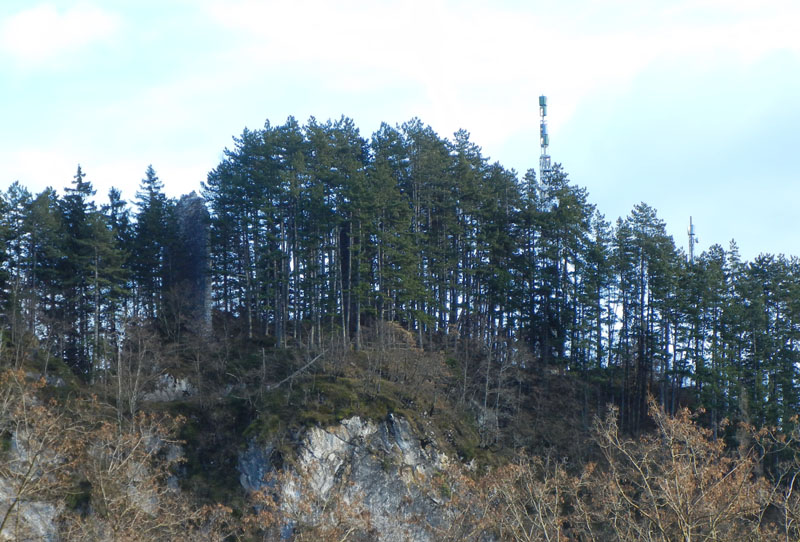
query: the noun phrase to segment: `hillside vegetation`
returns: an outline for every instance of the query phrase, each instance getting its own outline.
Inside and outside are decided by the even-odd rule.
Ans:
[[[800,315],[800,267],[795,257],[764,255],[742,262],[735,246],[713,246],[691,262],[675,244],[653,208],[643,203],[611,225],[558,165],[541,179],[531,170],[522,177],[485,158],[464,130],[445,140],[416,119],[395,128],[385,125],[365,140],[350,119],[300,124],[290,117],[284,125],[244,131],[208,178],[201,193],[169,200],[153,167],[148,167],[132,206],[114,189],[102,203],[81,167],[63,196],[50,189],[34,195],[15,182],[0,197],[0,366],[0,454],[0,538],[37,538],[27,513],[49,517],[64,540],[253,540],[274,538],[287,518],[274,494],[247,494],[240,484],[236,461],[249,443],[269,443],[281,475],[290,476],[305,429],[331,426],[354,416],[375,421],[398,415],[409,422],[423,446],[434,446],[454,461],[436,477],[417,481],[452,521],[428,527],[435,540],[795,540],[800,507],[795,496]],[[369,517],[341,495],[332,496],[338,516],[312,522],[313,514],[294,518],[296,540],[372,539]]]

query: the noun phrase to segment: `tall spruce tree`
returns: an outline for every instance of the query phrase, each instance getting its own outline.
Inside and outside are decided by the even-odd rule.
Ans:
[[[6,192],[0,195],[0,238],[3,242],[3,248],[0,252],[0,306],[6,323],[10,328],[12,342],[19,342],[23,334],[34,330],[25,324],[29,321],[25,313],[30,313],[31,298],[27,284],[30,273],[30,259],[27,252],[27,238],[26,217],[30,211],[32,197],[29,191],[18,182],[13,182]]]
[[[65,195],[61,200],[61,211],[65,236],[65,254],[61,262],[59,273],[64,290],[62,316],[64,327],[63,356],[66,362],[80,375],[87,379],[91,379],[91,355],[89,339],[90,335],[92,308],[92,296],[90,288],[93,276],[92,266],[94,251],[92,246],[93,226],[93,214],[97,211],[92,198],[95,192],[79,164],[71,186],[65,190]]]
[[[137,209],[132,246],[136,257],[131,260],[131,268],[133,276],[135,293],[134,304],[134,314],[138,314],[140,309],[145,318],[154,319],[158,316],[160,308],[160,298],[165,270],[165,253],[168,240],[166,235],[168,206],[167,199],[163,191],[163,184],[150,164],[145,171],[145,178],[141,180],[140,188],[136,195],[136,205]]]

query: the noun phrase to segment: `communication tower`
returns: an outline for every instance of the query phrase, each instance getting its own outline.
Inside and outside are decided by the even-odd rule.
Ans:
[[[689,263],[692,264],[694,263],[694,246],[698,241],[697,237],[696,239],[695,229],[692,221],[692,217],[690,215],[690,222],[688,230],[689,250]]]
[[[540,144],[541,148],[540,163],[540,182],[550,176],[551,166],[550,157],[548,153],[549,141],[549,136],[547,128],[547,97],[543,95],[539,96],[540,126]]]

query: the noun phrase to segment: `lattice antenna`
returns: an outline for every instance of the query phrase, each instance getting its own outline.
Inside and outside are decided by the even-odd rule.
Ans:
[[[543,95],[539,96],[540,124],[540,144],[541,148],[540,163],[540,181],[543,181],[548,178],[551,172],[551,161],[548,153],[549,141],[549,136],[547,128],[547,97]]]
[[[692,264],[694,263],[694,245],[699,242],[696,236],[695,229],[692,221],[692,217],[690,215],[690,221],[688,230],[689,250],[689,263]]]

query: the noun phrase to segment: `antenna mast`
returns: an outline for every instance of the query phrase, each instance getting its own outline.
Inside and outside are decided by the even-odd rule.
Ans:
[[[692,264],[694,263],[694,246],[698,241],[697,237],[696,239],[695,229],[692,221],[692,217],[690,215],[690,222],[688,230],[689,250],[689,263]]]
[[[540,124],[540,144],[541,148],[540,163],[540,181],[543,181],[550,176],[551,166],[550,157],[548,153],[549,139],[547,128],[547,97],[542,94],[539,98],[539,108],[541,121]]]

